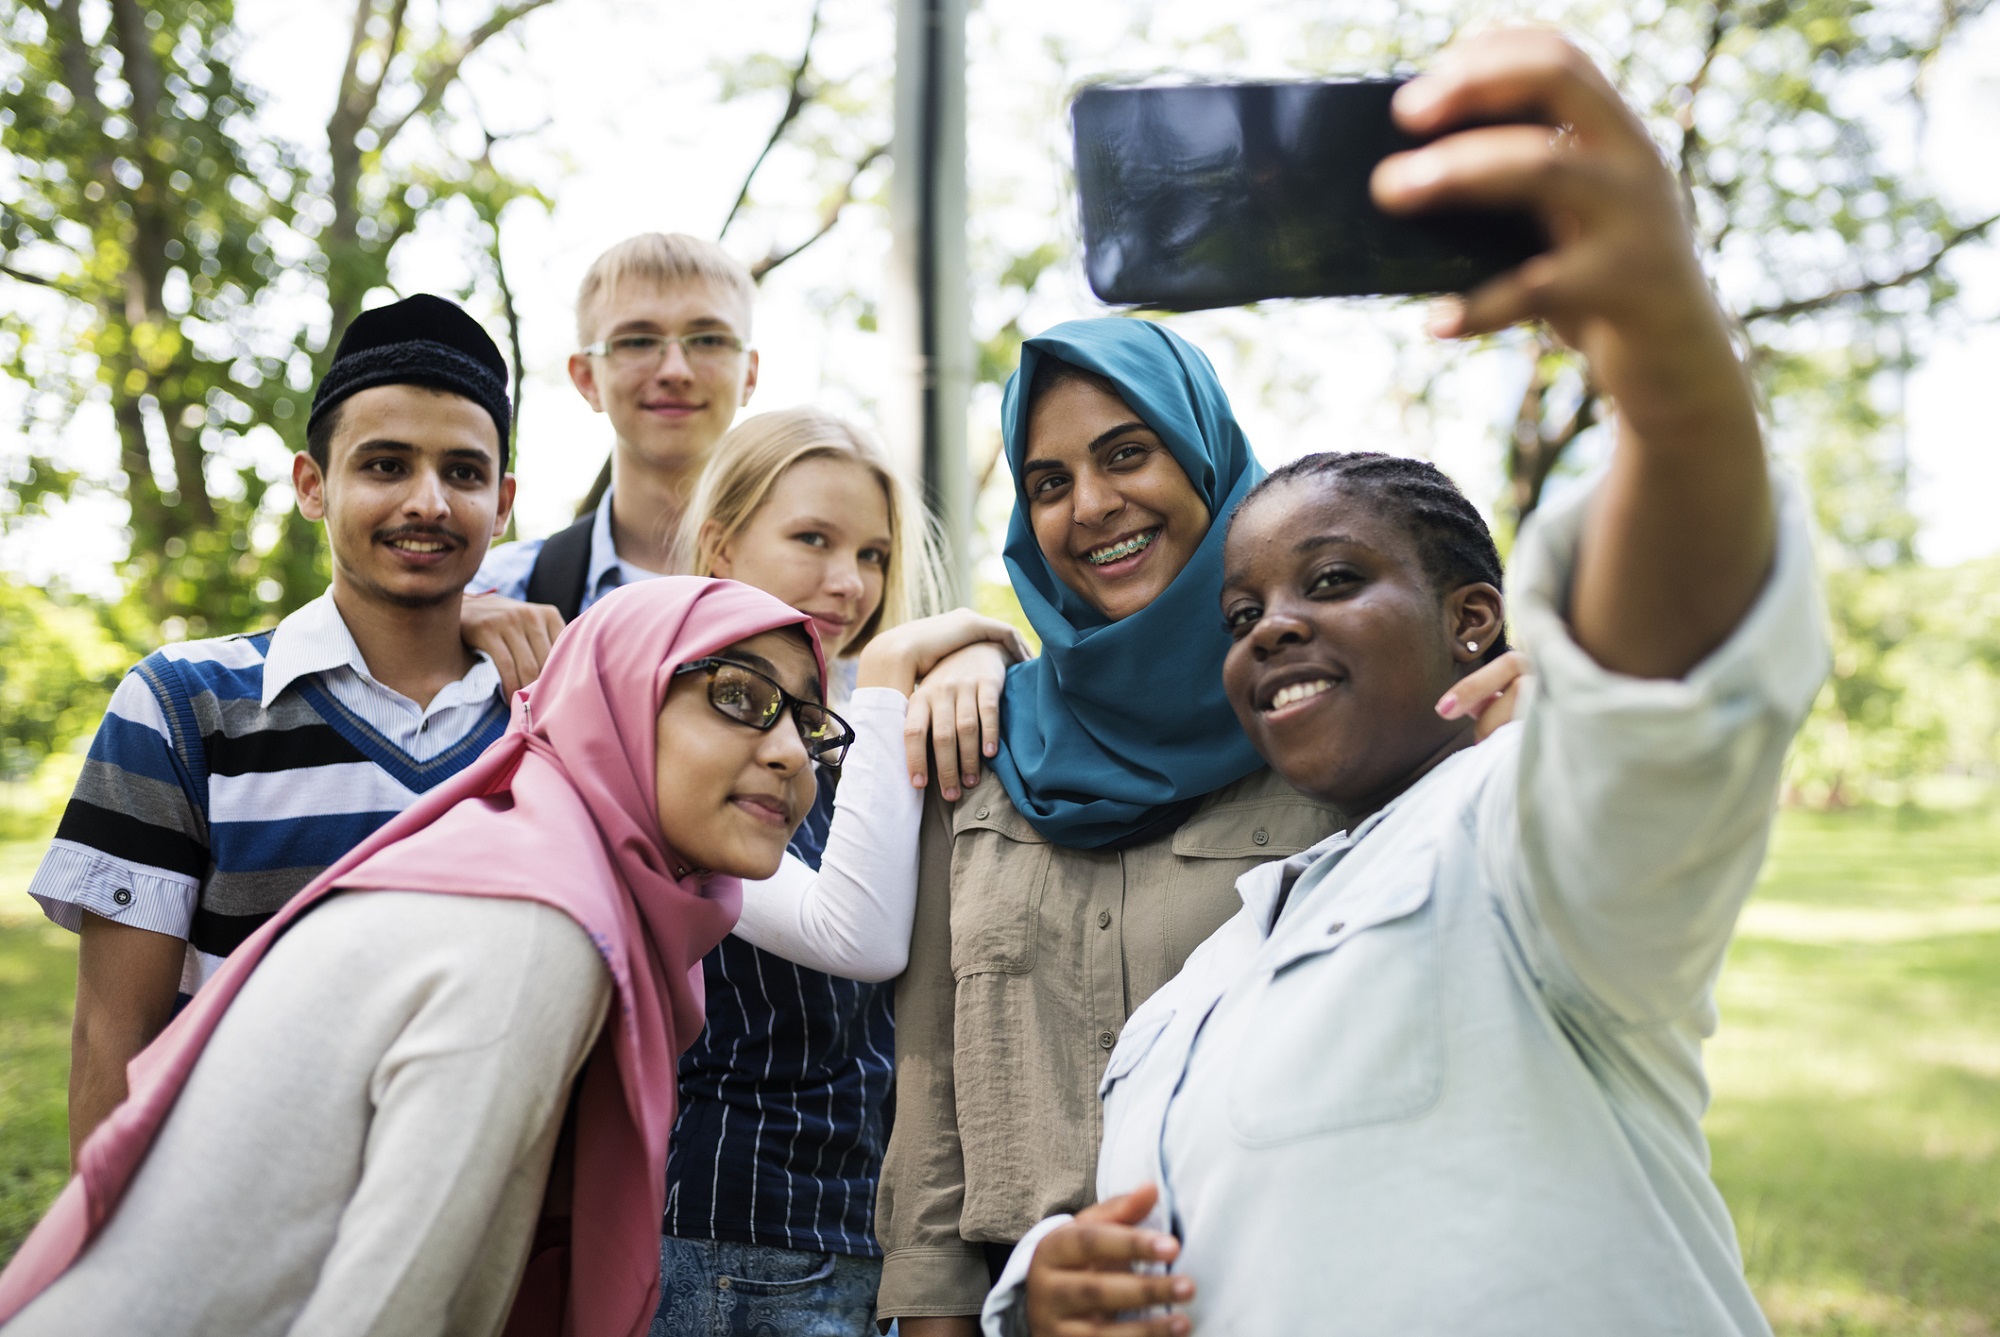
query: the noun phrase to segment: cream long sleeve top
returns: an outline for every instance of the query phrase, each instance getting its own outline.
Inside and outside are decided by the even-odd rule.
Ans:
[[[857,688],[842,709],[857,735],[843,766],[833,816],[819,872],[788,852],[772,878],[744,883],[742,913],[734,934],[757,947],[817,971],[863,981],[882,982],[901,974],[908,959],[917,877],[917,847],[924,792],[910,785],[904,758],[903,727],[908,698],[890,687]]]

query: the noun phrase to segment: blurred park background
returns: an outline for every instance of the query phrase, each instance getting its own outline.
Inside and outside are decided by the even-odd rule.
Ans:
[[[159,640],[264,627],[324,588],[325,554],[285,482],[331,333],[365,307],[420,289],[461,296],[503,341],[520,375],[518,530],[545,535],[564,523],[605,458],[610,436],[565,380],[575,283],[604,245],[650,228],[717,236],[758,274],[763,381],[751,411],[811,401],[867,419],[882,409],[895,14],[893,0],[740,0],[726,7],[597,0],[0,0],[0,856],[0,1257],[10,1253],[65,1177],[64,1091],[75,940],[43,923],[24,890],[112,684]],[[1714,281],[1738,320],[1781,458],[1810,483],[1822,527],[1836,665],[1791,763],[1772,861],[1725,971],[1709,1133],[1753,1281],[1777,1330],[1794,1334],[2000,1334],[2000,494],[2000,18],[1980,0],[1497,4],[1011,0],[973,5],[967,24],[967,246],[976,376],[968,427],[974,597],[994,611],[1011,606],[996,555],[1011,492],[998,458],[997,397],[1024,334],[1098,308],[1082,282],[1068,177],[1066,97],[1086,77],[1156,73],[1220,77],[1359,75],[1413,69],[1468,25],[1524,16],[1562,23],[1618,77],[1680,175]],[[1452,348],[1425,340],[1412,303],[1290,303],[1166,318],[1211,352],[1267,465],[1322,448],[1381,448],[1436,459],[1487,508],[1501,533],[1604,458],[1606,409],[1575,359],[1534,329]]]

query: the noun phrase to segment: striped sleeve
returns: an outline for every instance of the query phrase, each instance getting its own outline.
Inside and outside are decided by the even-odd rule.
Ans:
[[[184,765],[174,751],[170,726],[153,688],[139,670],[132,671],[114,693],[52,843],[28,890],[52,921],[74,931],[81,927],[83,910],[128,925],[186,939],[189,933],[201,883],[210,865],[207,825]]]

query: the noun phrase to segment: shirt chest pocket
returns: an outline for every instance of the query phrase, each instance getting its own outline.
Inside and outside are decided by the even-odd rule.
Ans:
[[[1035,928],[1051,871],[1052,847],[1016,810],[1004,805],[962,805],[953,815],[951,886],[951,962],[955,980],[982,973],[1026,974],[1035,964]]]
[[[1247,1146],[1271,1146],[1309,1137],[1418,1117],[1433,1108],[1444,1091],[1445,1068],[1439,928],[1433,891],[1437,864],[1433,853],[1393,871],[1377,891],[1346,906],[1331,903],[1313,916],[1319,922],[1302,933],[1286,934],[1286,944],[1245,998],[1245,1022],[1231,1070],[1228,1109],[1232,1133]]]

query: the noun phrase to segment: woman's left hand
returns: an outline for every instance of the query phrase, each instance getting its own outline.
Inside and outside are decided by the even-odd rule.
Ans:
[[[928,783],[927,753],[934,750],[943,798],[955,802],[964,786],[978,784],[980,757],[998,753],[999,701],[1007,667],[1032,656],[1020,633],[1008,624],[963,608],[889,629],[872,640],[859,658],[857,687],[889,686],[911,697],[905,727],[906,757],[912,784],[920,789]]]
[[[996,756],[999,743],[999,706],[1007,667],[1014,662],[999,644],[984,642],[963,647],[938,662],[912,692],[905,724],[906,756],[913,786],[925,786],[927,753],[934,756],[942,798],[955,802],[963,790],[980,783],[980,758]]]
[[[1474,718],[1476,740],[1483,741],[1503,725],[1514,720],[1524,707],[1527,694],[1531,690],[1533,675],[1530,663],[1521,651],[1508,652],[1464,677],[1438,701],[1437,713],[1445,719]]]

